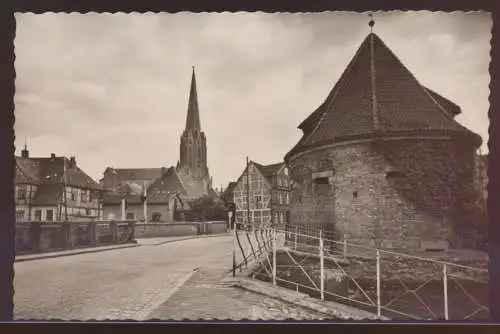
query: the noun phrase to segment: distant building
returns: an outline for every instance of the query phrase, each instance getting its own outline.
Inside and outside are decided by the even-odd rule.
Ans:
[[[233,189],[233,193],[235,206],[235,219],[238,224],[244,224],[264,226],[274,224],[284,224],[288,222],[289,218],[289,212],[291,181],[288,169],[284,163],[279,163],[265,166],[252,161],[250,161],[247,167],[237,181]]]
[[[477,185],[476,185],[481,193],[481,204],[486,208],[486,204],[488,195],[487,185],[488,187],[488,155],[476,155],[476,179]]]
[[[193,68],[186,123],[180,142],[180,158],[176,167],[146,168],[116,168],[108,167],[104,172],[104,176],[101,183],[109,194],[104,201],[105,211],[112,215],[115,210],[115,198],[118,193],[124,193],[118,189],[126,185],[130,187],[130,195],[141,193],[146,187],[148,195],[160,186],[163,192],[173,194],[177,197],[182,198],[184,209],[189,201],[204,196],[217,196],[212,187],[212,182],[207,165],[207,155],[206,136],[201,129],[195,73]],[[167,207],[165,207],[160,212],[166,212]],[[160,205],[168,205],[164,203]]]
[[[292,197],[292,224],[315,224],[339,237],[345,235],[350,242],[385,248],[423,249],[429,243],[469,248],[474,243],[470,238],[477,214],[474,204],[478,195],[475,185],[475,152],[482,143],[481,137],[459,124],[454,117],[461,112],[459,106],[419,83],[415,77],[377,35],[369,33],[324,102],[299,125],[304,135],[285,158],[297,185]]]
[[[237,182],[230,182],[227,188],[222,192],[221,197],[221,198],[224,202],[227,211],[232,213],[231,223],[234,223],[236,215],[236,207],[234,197],[234,190],[237,186]]]
[[[103,215],[105,219],[115,220],[120,220],[124,218],[127,220],[134,220],[144,222],[173,222],[181,220],[181,215],[184,208],[184,203],[178,194],[150,187],[149,192],[145,197],[142,193],[137,193],[124,187],[118,192],[108,192],[103,199]],[[124,212],[124,217],[121,216]]]
[[[167,170],[164,168],[139,168],[125,169],[119,168],[117,169],[109,167],[104,171],[104,176],[101,180],[101,183],[104,188],[108,190],[115,190],[124,185],[128,185],[137,190],[142,189],[145,185],[149,186],[151,184],[162,175],[162,171]]]
[[[53,154],[49,157],[39,157],[33,158],[29,157],[29,152],[26,147],[22,150],[21,157],[15,157],[16,163],[15,186],[16,220],[21,221],[49,221],[64,220],[75,221],[100,219],[101,214],[100,200],[102,193],[102,187],[77,166],[76,157],[67,158]]]

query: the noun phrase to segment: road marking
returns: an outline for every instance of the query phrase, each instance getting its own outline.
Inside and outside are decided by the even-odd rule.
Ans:
[[[135,318],[140,321],[148,319],[149,315],[162,305],[187,282],[198,269],[197,267],[191,271],[185,276],[175,285],[173,289],[162,292],[159,293],[156,298],[156,302],[150,304],[149,307],[145,307],[137,313]]]

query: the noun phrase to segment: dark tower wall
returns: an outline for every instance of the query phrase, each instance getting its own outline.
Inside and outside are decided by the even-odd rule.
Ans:
[[[474,161],[475,147],[473,143],[459,139],[422,137],[408,139],[352,142],[321,148],[292,157],[288,163],[299,186],[292,197],[292,224],[327,223],[333,224],[340,235],[344,235],[352,242],[380,247],[413,249],[420,248],[422,241],[448,241],[451,247],[468,247],[468,230],[474,226],[475,209],[471,204],[476,202],[477,192],[474,188]],[[329,174],[326,183],[312,180],[314,176]]]

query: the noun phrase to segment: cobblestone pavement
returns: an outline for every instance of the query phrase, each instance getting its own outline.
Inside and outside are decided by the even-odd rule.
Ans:
[[[101,252],[15,263],[14,296],[15,306],[14,311],[16,319],[46,319],[51,318],[67,320],[110,319],[141,319],[166,300],[171,293],[175,289],[193,274],[194,269],[214,260],[231,262],[231,258],[227,256],[232,248],[232,238],[228,236],[193,239],[158,245],[152,245]]]
[[[319,319],[319,315],[307,310],[242,289],[222,285],[221,280],[230,270],[232,262],[233,237],[227,235],[218,237],[192,239],[169,243],[149,243],[140,247],[119,249],[105,252],[93,253],[15,263],[15,306],[14,311],[15,319],[42,319],[83,320],[126,319],[141,320],[154,318],[169,319],[213,319],[284,319],[288,318],[305,319]],[[237,260],[241,261],[240,253],[237,253]]]

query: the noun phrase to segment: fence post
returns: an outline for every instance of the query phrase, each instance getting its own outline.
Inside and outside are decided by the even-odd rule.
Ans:
[[[96,241],[96,222],[94,221],[92,221],[88,223],[88,231],[87,229],[89,236],[89,242],[90,244],[94,244]]]
[[[109,224],[111,234],[112,238],[112,243],[118,243],[118,226],[116,221],[111,221]]]
[[[295,226],[295,230],[294,245],[294,250],[297,250],[297,246],[298,230],[298,226]]]
[[[324,242],[322,234],[322,230],[320,230],[320,245],[319,249],[320,253],[320,285],[321,301],[324,301],[324,251],[323,253]]]
[[[380,266],[380,250],[376,249],[376,268],[377,288],[377,315],[380,319],[381,315],[381,285]]]
[[[347,236],[348,235],[344,234],[343,243],[343,257],[346,258],[347,256]]]
[[[273,231],[273,238],[272,242],[273,246],[273,266],[272,271],[273,281],[273,285],[276,286],[276,269],[277,265],[276,260],[276,229],[274,226]]]
[[[235,226],[233,229],[233,268],[232,273],[233,277],[235,277],[236,267],[236,251],[237,245],[236,234],[237,232]]]
[[[448,307],[448,289],[447,270],[447,264],[443,264],[443,275],[444,303],[444,314],[445,320],[449,320]]]

